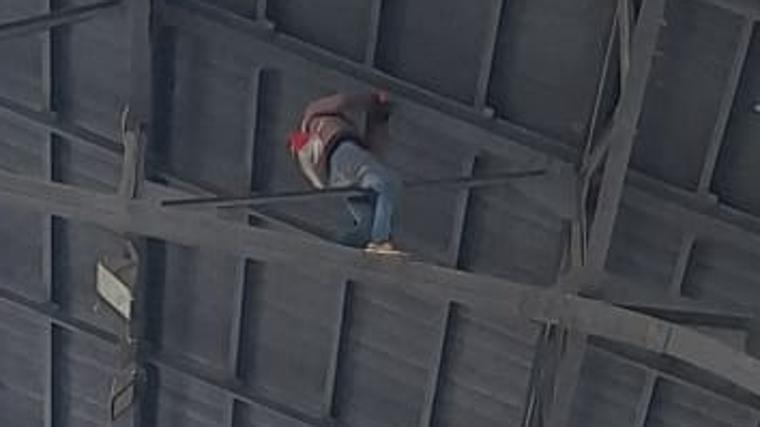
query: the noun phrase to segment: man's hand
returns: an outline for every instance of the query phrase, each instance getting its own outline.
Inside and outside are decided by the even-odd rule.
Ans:
[[[389,103],[390,99],[390,96],[388,92],[384,90],[377,90],[374,95],[375,95],[375,99],[377,103],[381,105],[385,105]]]
[[[369,112],[370,116],[373,121],[383,123],[389,120],[391,104],[390,103],[390,96],[388,92],[384,90],[378,90],[373,93],[373,98],[375,102],[374,108]]]

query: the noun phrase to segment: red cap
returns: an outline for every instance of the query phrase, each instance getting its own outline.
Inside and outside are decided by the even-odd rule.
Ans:
[[[299,131],[293,131],[288,137],[288,143],[290,151],[294,154],[298,152],[307,144],[309,139],[309,135],[307,132]]]

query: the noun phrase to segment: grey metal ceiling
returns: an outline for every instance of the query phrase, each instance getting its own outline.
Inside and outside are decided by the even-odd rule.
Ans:
[[[303,185],[282,147],[284,136],[307,101],[330,91],[388,87],[399,102],[390,123],[393,142],[380,150],[385,160],[407,178],[475,174],[540,165],[549,167],[550,176],[497,189],[407,194],[399,217],[399,244],[428,261],[539,288],[559,287],[570,263],[566,250],[574,214],[575,166],[590,140],[595,147],[617,98],[619,45],[613,23],[618,3],[608,0],[553,1],[535,0],[279,0],[171,1],[157,1],[154,105],[148,198],[173,186],[184,191],[234,194],[292,189]],[[520,426],[529,413],[539,364],[549,352],[542,343],[548,331],[540,323],[484,313],[473,307],[424,298],[399,276],[394,286],[382,286],[293,262],[263,262],[220,251],[155,240],[147,245],[149,339],[157,380],[145,398],[144,424],[162,426],[298,426],[315,425],[388,426]],[[611,280],[630,294],[684,304],[695,301],[753,315],[760,308],[759,171],[760,116],[752,112],[760,82],[760,5],[745,0],[666,0],[628,170],[617,171],[626,180],[603,267]],[[120,320],[95,296],[94,268],[97,257],[122,251],[122,235],[92,224],[38,213],[0,198],[0,421],[7,426],[105,426],[110,382],[118,367]],[[121,170],[116,142],[120,108],[131,99],[134,49],[129,14],[136,1],[105,9],[92,19],[32,36],[0,40],[0,165],[3,170],[102,192],[115,192]],[[758,426],[758,410],[699,386],[699,379],[662,373],[580,336],[576,360],[564,358],[558,370],[570,385],[554,398],[568,409],[566,426]],[[326,235],[345,217],[338,200],[269,207],[255,225],[289,234],[273,216]],[[0,0],[0,22],[91,3],[64,0]],[[757,354],[757,325],[700,327],[701,331],[749,354]],[[273,24],[277,35],[267,34],[265,20]],[[55,115],[34,116],[35,111],[55,111]],[[87,139],[112,148],[82,144]]]

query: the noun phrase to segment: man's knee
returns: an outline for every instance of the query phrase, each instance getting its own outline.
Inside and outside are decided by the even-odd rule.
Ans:
[[[394,200],[398,199],[400,195],[402,186],[401,181],[393,174],[384,174],[378,181],[374,189],[379,193],[384,195]]]

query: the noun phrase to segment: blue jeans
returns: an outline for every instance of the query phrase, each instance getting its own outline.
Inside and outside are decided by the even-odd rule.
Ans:
[[[347,200],[349,210],[354,220],[353,227],[337,239],[347,245],[361,247],[365,246],[368,241],[379,243],[390,240],[394,212],[401,190],[401,184],[395,174],[383,165],[369,152],[351,140],[345,140],[337,146],[330,157],[329,172],[329,187],[355,187],[371,190],[375,193],[374,197],[352,197]]]

